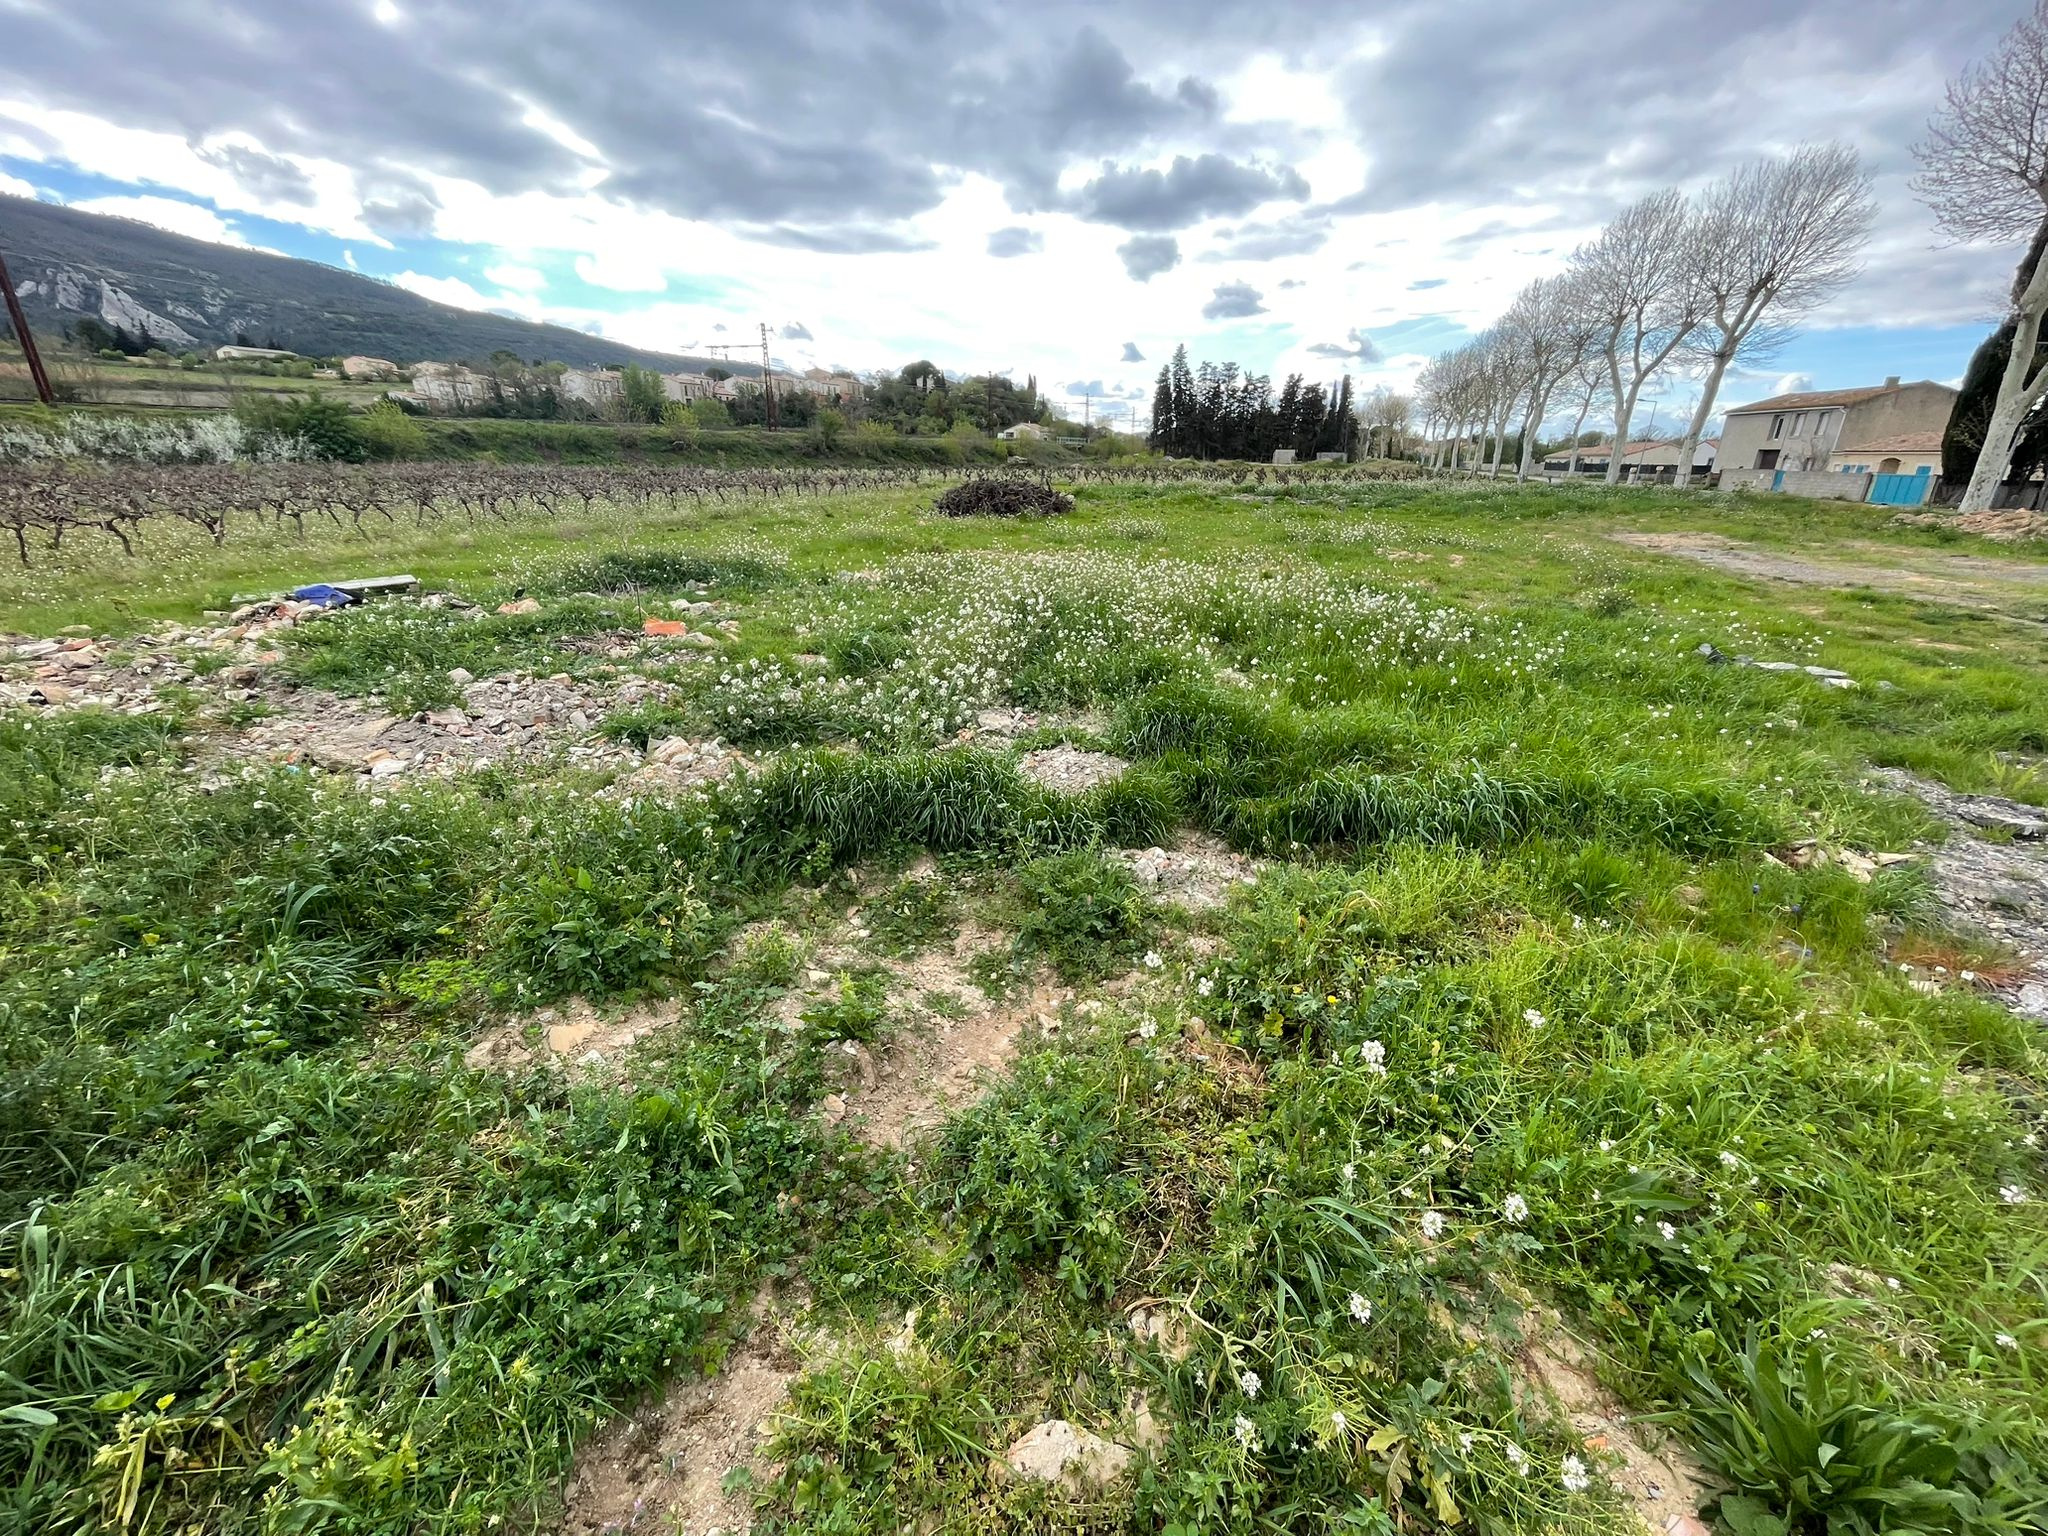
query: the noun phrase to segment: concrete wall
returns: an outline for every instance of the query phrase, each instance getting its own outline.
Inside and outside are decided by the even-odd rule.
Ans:
[[[1729,470],[1752,470],[1759,450],[1777,449],[1779,466],[1796,468],[1806,461],[1822,467],[1843,431],[1844,411],[1839,406],[1806,409],[1806,430],[1795,437],[1791,428],[1801,412],[1795,410],[1748,413],[1728,416],[1722,431],[1718,462]],[[1777,416],[1786,417],[1785,435],[1775,439],[1769,434]]]
[[[1732,468],[1722,472],[1720,484],[1723,490],[1745,489],[1768,492],[1775,486],[1781,493],[1819,499],[1828,499],[1860,502],[1866,499],[1872,482],[1871,475],[1824,471],[1785,471],[1780,482],[1776,471],[1737,470]]]
[[[1838,441],[1841,448],[1854,449],[1860,444],[1927,432],[1944,432],[1958,392],[1945,386],[1932,383],[1909,384],[1848,409],[1848,419]]]

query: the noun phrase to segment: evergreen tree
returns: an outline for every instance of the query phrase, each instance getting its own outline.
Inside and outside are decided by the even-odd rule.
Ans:
[[[1147,445],[1155,451],[1170,453],[1175,451],[1175,438],[1173,397],[1168,365],[1161,364],[1152,401],[1152,417]]]
[[[1198,453],[1198,432],[1195,417],[1195,390],[1187,359],[1186,346],[1182,344],[1176,348],[1170,366],[1170,389],[1172,404],[1173,438],[1171,452],[1180,457],[1195,457]]]
[[[1942,477],[1950,488],[1966,487],[1976,466],[2015,335],[2015,324],[2009,320],[1980,344],[1967,369],[1942,440]],[[2014,447],[2008,478],[2021,481],[2048,462],[2048,406],[2043,406],[2023,422]]]

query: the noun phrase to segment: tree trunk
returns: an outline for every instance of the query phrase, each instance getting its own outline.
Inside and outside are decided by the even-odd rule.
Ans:
[[[1604,482],[1610,485],[1618,484],[1622,473],[1636,396],[1641,384],[1640,375],[1625,392],[1622,386],[1618,356],[1609,352],[1609,369],[1615,407],[1615,430]]]
[[[1689,484],[1698,445],[1717,398],[1718,391],[1732,357],[1732,349],[1724,347],[1716,351],[1700,397],[1688,427],[1679,444],[1679,453],[1673,487],[1682,488]]]
[[[2019,301],[2013,345],[2000,383],[1997,400],[1969,485],[1958,510],[1963,513],[1988,510],[2010,464],[2013,445],[2027,414],[2048,388],[2048,362],[2039,357],[2044,315],[2048,313],[2048,258],[2037,261],[2034,272]]]
[[[1547,410],[1548,400],[1546,393],[1533,393],[1529,412],[1523,423],[1521,449],[1516,478],[1518,482],[1525,482],[1531,473],[1536,430]]]
[[[1576,419],[1571,441],[1572,445],[1567,474],[1575,476],[1578,470],[1580,451],[1579,439],[1583,433],[1585,420],[1590,410],[1592,394],[1590,389],[1582,401],[1581,408]]]

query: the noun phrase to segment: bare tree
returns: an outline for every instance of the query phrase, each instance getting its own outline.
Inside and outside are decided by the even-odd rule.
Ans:
[[[1767,354],[1789,334],[1787,321],[1825,302],[1853,277],[1875,213],[1869,181],[1855,152],[1842,144],[1804,145],[1788,157],[1748,163],[1706,191],[1695,219],[1689,253],[1703,313],[1700,353],[1705,369],[1702,391],[1680,445],[1675,484],[1687,485],[1699,440],[1712,413],[1727,369],[1739,358],[1755,359]]]
[[[1367,431],[1367,456],[1387,458],[1395,457],[1410,420],[1412,404],[1409,398],[1381,385],[1365,393],[1361,399],[1356,413]]]
[[[1970,68],[1948,86],[1945,107],[1931,122],[1928,139],[1914,148],[1923,170],[1915,185],[1945,231],[1963,242],[2026,243],[2027,249],[2012,286],[2010,319],[2016,333],[1961,511],[1988,509],[2010,465],[2014,443],[2028,414],[2048,396],[2048,356],[2042,351],[2044,318],[2048,318],[2048,0],[2037,0],[2033,15],[2017,23],[1990,58]]]
[[[1645,382],[1667,363],[1698,327],[1702,311],[1690,256],[1694,220],[1681,193],[1669,188],[1634,204],[1607,226],[1596,240],[1573,254],[1573,272],[1600,327],[1600,350],[1606,361],[1614,404],[1616,445],[1607,469],[1607,482],[1619,482],[1634,410]]]
[[[1600,335],[1600,326],[1590,311],[1579,283],[1569,275],[1536,280],[1523,289],[1501,320],[1500,330],[1512,340],[1514,356],[1520,370],[1522,417],[1521,450],[1516,479],[1526,480],[1533,466],[1536,435],[1548,413],[1556,390],[1580,369]]]
[[[1594,350],[1589,329],[1589,339],[1570,376],[1560,385],[1566,392],[1564,398],[1567,403],[1577,405],[1576,415],[1570,435],[1570,454],[1567,473],[1577,475],[1585,421],[1593,405],[1607,386],[1605,358]]]

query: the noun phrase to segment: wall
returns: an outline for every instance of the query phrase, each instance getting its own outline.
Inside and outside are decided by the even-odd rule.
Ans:
[[[1925,432],[1941,433],[1946,429],[1958,392],[1935,383],[1911,384],[1849,408],[1848,418],[1838,442],[1843,450],[1853,450],[1861,444]]]
[[[1743,489],[1768,492],[1775,488],[1784,494],[1813,498],[1862,502],[1866,498],[1872,481],[1871,475],[1824,471],[1776,471],[1739,470],[1731,468],[1722,472],[1720,483],[1723,490]]]

